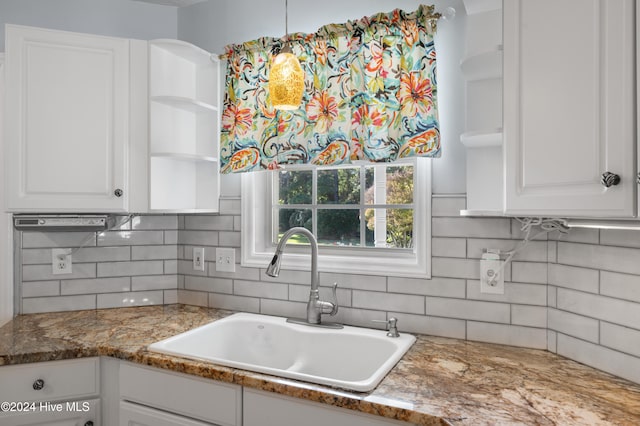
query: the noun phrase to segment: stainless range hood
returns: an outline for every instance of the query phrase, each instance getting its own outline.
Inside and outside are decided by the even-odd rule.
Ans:
[[[111,215],[50,215],[19,214],[13,216],[15,230],[26,231],[41,231],[45,232],[56,231],[105,231],[113,221]]]

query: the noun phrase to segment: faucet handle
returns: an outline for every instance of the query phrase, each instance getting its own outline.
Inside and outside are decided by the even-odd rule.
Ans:
[[[329,315],[332,316],[336,315],[338,311],[339,305],[338,307],[337,295],[337,291],[338,283],[334,282],[332,289],[332,298],[331,302],[333,306],[331,312],[329,312]]]
[[[389,337],[396,338],[400,336],[400,335],[397,328],[397,318],[393,317],[386,321],[382,320],[371,320],[372,322],[379,323],[384,323],[386,324],[386,328],[388,331],[386,335]]]

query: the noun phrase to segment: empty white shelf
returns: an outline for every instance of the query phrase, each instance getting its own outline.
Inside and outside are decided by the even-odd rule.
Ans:
[[[217,112],[218,108],[207,103],[190,98],[178,96],[152,96],[150,100],[187,111],[196,113]]]
[[[161,152],[156,153],[152,153],[151,156],[153,158],[165,158],[185,161],[206,162],[218,162],[218,158],[210,156],[193,154],[183,153]]]
[[[502,140],[503,138],[502,129],[496,129],[488,131],[476,131],[463,133],[460,137],[462,144],[467,148],[474,148],[497,147],[502,146]]]
[[[488,51],[469,56],[461,61],[461,69],[464,76],[467,81],[479,80],[483,79],[498,78],[502,76],[503,53],[501,44]]]

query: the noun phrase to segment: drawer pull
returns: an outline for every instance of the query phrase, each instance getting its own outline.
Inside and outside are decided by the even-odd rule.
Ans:
[[[37,379],[33,384],[33,389],[35,390],[39,390],[43,389],[45,384],[44,380],[40,379]]]
[[[117,189],[114,191],[114,195],[117,197],[121,197],[123,194],[123,190],[121,189]]]

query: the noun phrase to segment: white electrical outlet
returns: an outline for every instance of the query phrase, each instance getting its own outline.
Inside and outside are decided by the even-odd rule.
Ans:
[[[484,253],[480,262],[480,293],[499,294],[504,294],[504,261],[500,259],[498,254],[492,253]]]
[[[203,271],[205,270],[204,247],[194,247],[193,250],[193,269],[196,270]]]
[[[72,274],[72,262],[71,249],[52,249],[52,272],[54,275],[67,274]]]
[[[216,248],[216,271],[235,272],[235,249],[231,248]]]

